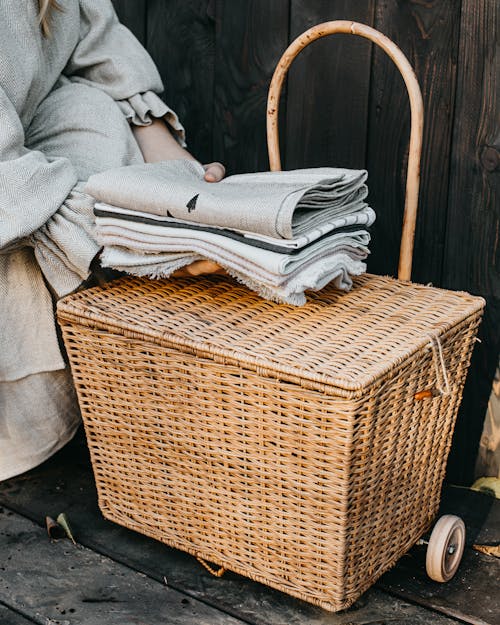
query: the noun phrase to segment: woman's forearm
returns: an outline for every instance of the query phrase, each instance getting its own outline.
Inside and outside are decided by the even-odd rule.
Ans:
[[[165,122],[160,119],[155,119],[149,126],[133,126],[132,128],[134,135],[143,155],[145,162],[152,163],[167,160],[183,159],[196,160],[187,150],[181,147],[169,130]],[[209,182],[217,182],[224,178],[225,172],[225,168],[221,163],[215,162],[204,166],[205,172],[205,180]]]
[[[151,163],[166,160],[183,159],[196,160],[187,150],[180,146],[169,130],[165,122],[160,119],[155,119],[150,125],[144,126],[133,126],[132,128],[134,135],[143,155],[145,162]]]

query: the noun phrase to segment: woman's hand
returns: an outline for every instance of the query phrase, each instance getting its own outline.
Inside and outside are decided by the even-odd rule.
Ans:
[[[225,174],[225,166],[218,162],[214,162],[203,166],[205,170],[205,180],[208,182],[219,182],[224,178]]]
[[[207,274],[226,274],[225,270],[219,265],[213,261],[207,260],[199,260],[176,271],[171,274],[172,277],[185,277],[202,275]]]
[[[201,260],[193,263],[172,273],[172,277],[184,277],[215,273],[220,274],[226,273],[222,267],[213,261],[207,260]],[[218,182],[223,179],[225,172],[225,168],[220,162],[214,162],[203,166],[205,170],[205,180],[208,182]]]
[[[226,273],[222,267],[213,261],[207,260],[201,260],[193,263],[172,273],[172,277],[183,277],[196,276],[206,274],[214,274],[212,273],[222,274]],[[225,168],[220,162],[214,162],[203,166],[205,170],[205,180],[209,182],[218,182],[223,179],[225,172]]]

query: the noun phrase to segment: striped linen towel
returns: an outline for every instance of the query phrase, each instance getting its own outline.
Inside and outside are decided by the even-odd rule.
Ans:
[[[227,272],[268,299],[295,304],[305,304],[304,290],[317,290],[334,279],[338,288],[347,290],[353,285],[349,275],[358,275],[367,269],[364,262],[368,254],[369,233],[362,229],[351,232],[335,232],[291,253],[288,249],[285,253],[263,249],[220,234],[131,222],[124,222],[118,219],[96,218],[98,242],[105,247],[100,261],[104,265],[136,275],[148,275],[152,277],[167,277],[176,270],[196,260],[208,258],[223,266]]]
[[[156,278],[170,276],[174,271],[197,260],[208,259],[215,261],[231,275],[267,299],[298,305],[305,304],[305,290],[319,290],[332,280],[338,289],[350,290],[353,276],[365,272],[370,240],[369,228],[375,220],[375,213],[366,203],[366,171],[327,168],[250,174],[229,177],[216,184],[203,181],[204,170],[198,163],[190,161],[166,161],[159,163],[124,167],[91,176],[85,190],[97,199],[94,210],[98,243],[103,247],[101,264],[131,274]]]
[[[255,246],[274,251],[292,252],[305,246],[334,231],[352,232],[358,230],[362,227],[369,228],[375,222],[375,212],[367,204],[360,210],[345,216],[340,215],[327,222],[317,225],[303,234],[290,239],[280,239],[264,235],[216,226],[208,226],[189,221],[154,215],[140,211],[135,211],[112,206],[101,202],[96,202],[94,209],[97,224],[106,224],[101,218],[119,219],[124,225],[128,222],[133,222],[173,228],[180,228],[210,232],[230,237]]]

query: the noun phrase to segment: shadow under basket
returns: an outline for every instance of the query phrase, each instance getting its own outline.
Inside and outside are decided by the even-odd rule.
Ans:
[[[110,520],[331,611],[348,607],[428,530],[437,512],[452,433],[484,300],[478,297],[367,274],[355,280],[354,290],[346,294],[329,287],[311,296],[303,308],[271,303],[224,276],[155,281],[128,277],[69,296],[58,303],[58,314],[76,385],[103,514]]]

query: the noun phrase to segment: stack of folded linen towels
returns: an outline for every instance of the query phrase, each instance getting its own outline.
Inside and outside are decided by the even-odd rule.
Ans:
[[[348,290],[352,287],[351,276],[364,273],[370,235],[368,229],[375,220],[375,212],[365,203],[367,171],[330,168],[320,168],[235,175],[216,183],[205,182],[203,167],[195,161],[177,160],[123,167],[96,174],[89,179],[85,190],[97,200],[94,208],[98,241],[104,248],[101,257],[101,264],[130,274],[155,278],[168,276],[178,269],[197,260],[209,259],[218,263],[231,275],[269,300],[301,305],[306,301],[304,290],[319,290],[332,280],[339,289]]]

